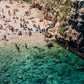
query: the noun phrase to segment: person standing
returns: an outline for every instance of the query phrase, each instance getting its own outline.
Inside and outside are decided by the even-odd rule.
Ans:
[[[13,15],[16,15],[15,9],[13,12]]]
[[[4,10],[2,7],[2,12],[3,14]]]
[[[11,0],[10,0],[10,4],[11,2]]]
[[[4,35],[4,40],[6,40],[6,35]]]
[[[32,34],[31,30],[30,32],[29,30],[29,36],[33,35]]]

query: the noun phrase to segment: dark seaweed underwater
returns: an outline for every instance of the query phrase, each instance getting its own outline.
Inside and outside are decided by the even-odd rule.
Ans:
[[[84,59],[83,59],[71,52],[67,50],[55,43],[53,48],[47,48],[44,43],[39,44],[41,43],[33,44],[33,41],[29,43],[27,43],[29,48],[25,49],[24,44],[24,42],[20,44],[19,42],[18,46],[20,47],[20,52],[17,51],[14,45],[15,44],[11,44],[11,46],[6,44],[5,47],[0,47],[0,84],[84,84]]]

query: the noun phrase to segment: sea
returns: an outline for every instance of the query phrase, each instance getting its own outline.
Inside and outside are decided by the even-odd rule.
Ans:
[[[42,41],[36,40],[38,41],[31,40],[27,42],[21,42],[17,43],[18,46],[20,50],[18,51],[16,48],[14,43],[9,44],[7,43],[6,42],[4,47],[0,47],[0,84],[84,84],[84,59],[81,58],[75,54],[65,49],[61,46],[56,43],[53,43],[53,47],[47,48],[46,44],[45,42],[41,40]],[[27,44],[27,48],[25,48],[25,43]]]

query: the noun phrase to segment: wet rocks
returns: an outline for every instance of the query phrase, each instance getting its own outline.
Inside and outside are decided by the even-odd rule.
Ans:
[[[12,75],[10,73],[6,73],[5,76],[6,77],[10,77]]]
[[[43,49],[39,49],[39,52],[43,52],[45,50]]]
[[[34,46],[33,48],[38,48],[38,46]]]
[[[84,71],[84,67],[80,66],[79,66],[75,68],[79,71]]]
[[[54,36],[50,33],[47,33],[46,32],[45,37],[50,38]]]
[[[61,71],[59,71],[58,74],[59,76],[63,76],[64,73]]]
[[[43,7],[39,5],[41,4],[35,3],[33,3],[31,7],[32,8],[38,8],[40,11],[42,8]]]
[[[38,65],[38,62],[34,62],[34,65]]]
[[[48,43],[50,40],[48,39],[44,39],[44,41]]]
[[[44,56],[40,54],[35,57],[41,59],[44,58],[42,57]]]
[[[20,75],[18,75],[19,80],[20,79],[22,79],[24,78]]]
[[[41,84],[41,83],[45,82],[46,78],[44,77],[42,78],[38,78],[34,81],[36,82]]]
[[[39,66],[43,64],[41,63],[40,61],[38,64]]]
[[[38,49],[39,52],[43,52],[45,50],[37,46],[32,47]]]
[[[54,62],[56,63],[60,63],[61,62],[60,59],[55,59]]]
[[[8,84],[9,82],[9,80],[8,79],[4,79],[3,82],[4,83]]]
[[[49,48],[50,47],[53,47],[53,43],[52,42],[49,42],[45,45]]]
[[[56,39],[51,39],[52,42],[56,42]]]
[[[39,67],[35,66],[34,65],[33,69],[37,69]]]

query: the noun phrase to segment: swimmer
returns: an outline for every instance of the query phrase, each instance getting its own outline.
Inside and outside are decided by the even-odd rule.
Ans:
[[[49,77],[52,77],[47,73],[45,74]]]
[[[29,55],[26,55],[27,60],[29,57]]]
[[[20,51],[19,47],[17,47],[18,53]]]
[[[27,44],[25,42],[25,47],[27,50]]]

